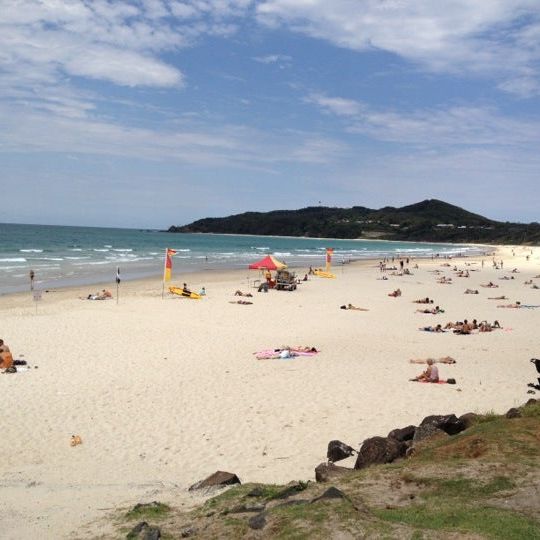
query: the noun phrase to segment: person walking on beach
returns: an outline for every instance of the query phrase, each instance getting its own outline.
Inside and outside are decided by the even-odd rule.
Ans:
[[[34,282],[35,274],[33,270],[30,270],[29,274],[30,280],[30,290],[33,291],[34,289]]]

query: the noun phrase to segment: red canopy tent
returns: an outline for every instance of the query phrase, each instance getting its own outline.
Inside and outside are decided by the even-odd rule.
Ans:
[[[249,269],[270,270],[278,270],[283,269],[287,267],[287,265],[275,259],[272,255],[268,255],[261,260],[255,263],[249,265]]]

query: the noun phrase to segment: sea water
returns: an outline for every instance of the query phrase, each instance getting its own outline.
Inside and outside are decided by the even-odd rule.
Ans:
[[[243,268],[269,254],[292,266],[320,267],[325,265],[325,251],[328,246],[334,249],[334,264],[361,259],[380,259],[394,256],[415,257],[446,256],[478,252],[477,248],[461,245],[361,240],[317,239],[270,236],[222,235],[212,234],[181,234],[147,230],[40,225],[0,224],[0,294],[29,290],[29,270],[35,271],[35,288],[44,289],[67,286],[114,282],[118,267],[122,281],[162,275],[165,249],[170,248],[177,250],[173,260],[173,277],[181,280],[182,273]]]

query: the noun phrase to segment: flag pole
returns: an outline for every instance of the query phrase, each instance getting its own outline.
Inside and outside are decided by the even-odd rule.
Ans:
[[[118,306],[119,302],[119,293],[120,275],[120,270],[118,265],[117,267],[116,283],[117,287],[116,303]]]
[[[164,299],[165,278],[166,267],[167,261],[167,256],[168,248],[165,248],[165,256],[163,273],[162,282],[162,293],[161,298]]]

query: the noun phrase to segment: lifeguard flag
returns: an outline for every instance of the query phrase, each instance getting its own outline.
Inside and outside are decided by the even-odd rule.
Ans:
[[[172,267],[172,256],[176,254],[176,251],[172,249],[167,248],[166,251],[165,263],[164,276],[164,281],[170,281],[171,279]]]
[[[334,249],[332,248],[327,248],[326,251],[326,262],[327,266],[330,266]]]

